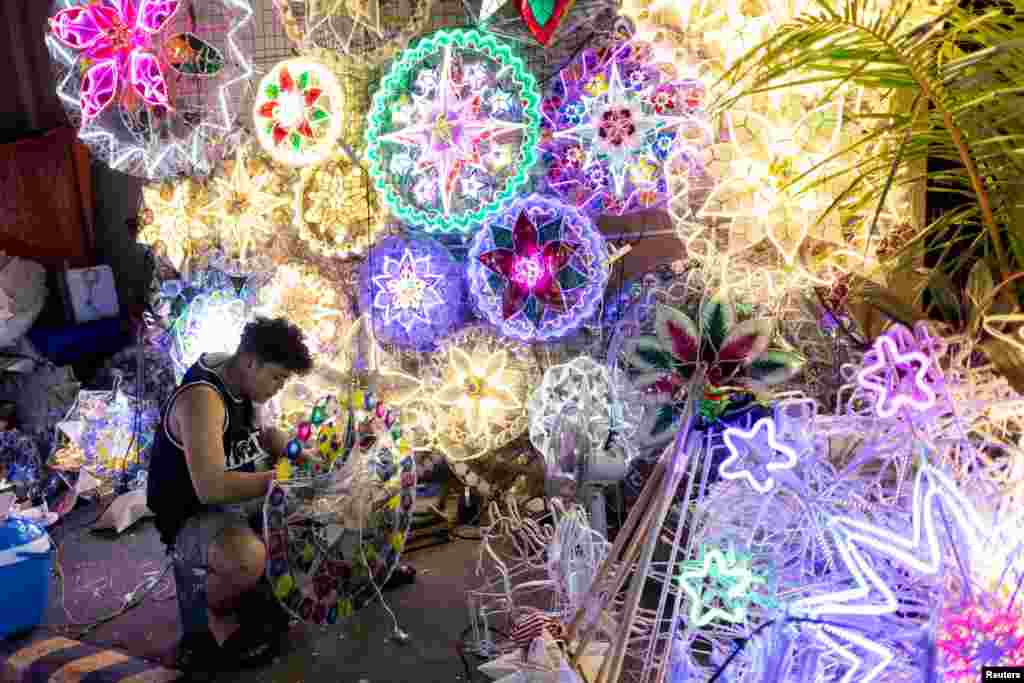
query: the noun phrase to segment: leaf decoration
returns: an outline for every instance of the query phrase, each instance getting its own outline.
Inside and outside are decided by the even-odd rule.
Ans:
[[[981,348],[996,368],[999,374],[1005,378],[1016,392],[1024,393],[1024,354],[1011,342],[999,337],[993,337],[982,343]]]
[[[550,43],[559,26],[574,4],[574,0],[516,0],[519,13],[533,35],[541,45],[546,46]]]
[[[776,350],[771,350],[762,354],[749,365],[749,376],[755,383],[767,386],[781,383],[793,377],[800,372],[806,362],[804,358],[794,353]]]
[[[191,33],[180,33],[172,36],[165,43],[163,49],[164,58],[171,69],[182,75],[197,76],[215,76],[224,68],[225,62],[223,55],[218,49]]]
[[[756,319],[746,321],[732,328],[718,352],[718,362],[734,362],[746,364],[757,358],[767,351],[774,327],[773,322],[769,319]]]
[[[656,417],[650,435],[655,437],[665,432],[675,423],[676,417],[676,412],[674,408],[671,404],[667,404],[658,407]]]
[[[688,315],[677,309],[659,303],[656,307],[656,317],[655,326],[658,339],[663,347],[671,350],[672,354],[680,361],[696,361],[699,356],[701,338],[696,325]]]
[[[672,354],[662,346],[658,338],[651,336],[645,336],[637,339],[630,355],[630,364],[639,369],[671,371],[675,364]]]
[[[733,304],[725,294],[716,294],[702,304],[700,311],[701,327],[702,336],[710,345],[716,351],[721,348],[736,320],[736,312]]]

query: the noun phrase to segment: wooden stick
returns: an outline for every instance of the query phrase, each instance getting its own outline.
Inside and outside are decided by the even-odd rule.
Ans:
[[[686,439],[684,448],[675,447],[674,452],[662,461],[671,460],[671,470],[664,479],[666,485],[662,496],[655,501],[656,512],[654,516],[655,523],[647,529],[644,536],[635,540],[642,543],[643,547],[637,570],[627,596],[622,618],[623,626],[614,642],[611,657],[606,656],[596,683],[619,680],[623,666],[632,623],[639,607],[653,555],[657,545],[656,536],[652,538],[647,535],[652,528],[655,533],[662,527],[670,509],[675,493],[686,467],[678,461],[682,460],[684,464],[690,460],[690,440],[691,436],[688,424],[686,429],[680,437]]]
[[[655,492],[660,489],[659,485],[665,472],[664,458],[661,458],[620,530],[612,547],[602,564],[590,586],[567,631],[567,642],[574,642],[577,630],[591,600],[597,597],[608,573],[612,567],[618,564],[618,559],[627,543],[634,535],[634,528],[643,521],[647,514],[648,502]],[[619,572],[623,571],[620,565]]]

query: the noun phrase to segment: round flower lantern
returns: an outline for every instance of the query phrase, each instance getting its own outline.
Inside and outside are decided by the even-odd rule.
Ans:
[[[370,251],[361,269],[359,301],[360,311],[372,321],[374,333],[380,341],[423,351],[433,349],[437,341],[453,332],[464,319],[466,290],[463,268],[442,245],[428,238],[386,237]]]
[[[305,166],[323,161],[330,155],[342,132],[343,120],[342,115],[343,99],[341,87],[334,73],[324,65],[307,58],[296,58],[277,63],[261,81],[254,105],[254,118],[257,136],[263,149],[278,162],[291,166]]]
[[[621,215],[661,206],[671,197],[668,179],[670,167],[690,165],[696,172],[701,149],[714,140],[703,113],[704,86],[696,80],[676,79],[674,65],[654,63],[648,44],[625,42],[603,50],[586,50],[576,62],[564,69],[543,102],[542,151],[548,185],[555,193],[590,215],[604,214]]]
[[[81,139],[99,159],[115,170],[150,179],[163,179],[179,175],[204,175],[231,149],[228,136],[239,113],[244,83],[252,75],[252,10],[247,0],[218,0],[191,4],[178,0],[149,1],[145,0],[63,0],[55,4],[46,39],[57,79],[57,93]]]
[[[593,314],[602,296],[609,277],[608,255],[605,240],[590,220],[573,207],[535,195],[519,201],[487,222],[475,237],[469,252],[470,291],[474,302],[482,315],[504,335],[526,342],[555,340],[573,333]]]
[[[370,247],[384,227],[384,212],[376,192],[372,189],[368,173],[362,164],[352,162],[344,156],[339,156],[319,165],[303,168],[299,182],[295,184],[294,216],[299,228],[299,236],[312,251],[326,256],[344,258],[362,254]]]
[[[535,148],[539,138],[539,100],[535,80],[512,50],[492,36],[472,30],[440,31],[404,53],[384,79],[374,99],[367,128],[367,141],[370,172],[393,213],[406,223],[430,232],[468,232],[512,199],[521,190],[536,159]]]

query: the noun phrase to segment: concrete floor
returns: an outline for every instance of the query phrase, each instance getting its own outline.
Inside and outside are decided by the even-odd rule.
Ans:
[[[319,680],[334,683],[466,682],[465,667],[455,647],[468,623],[465,589],[474,585],[476,542],[457,539],[448,544],[419,551],[402,558],[418,568],[417,583],[385,593],[402,629],[411,637],[402,645],[391,639],[394,626],[384,607],[378,603],[358,613],[352,627],[319,628],[300,625],[291,630],[288,651],[266,670],[223,674],[216,680],[261,683],[308,683]],[[98,512],[94,506],[83,506],[73,512],[52,531],[66,588],[62,597],[57,576],[52,581],[46,629],[75,639],[81,628],[73,625],[91,622],[118,611],[126,593],[166,566],[167,558],[150,520],[143,520],[119,537],[91,533],[87,528]],[[76,638],[85,642],[122,649],[131,654],[170,664],[179,626],[172,572],[168,572],[142,605]],[[477,672],[472,680],[483,680]]]

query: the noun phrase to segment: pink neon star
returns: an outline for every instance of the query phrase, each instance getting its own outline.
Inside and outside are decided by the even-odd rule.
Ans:
[[[82,51],[92,64],[82,78],[80,90],[80,105],[85,122],[94,119],[119,95],[128,104],[133,94],[149,105],[170,108],[167,86],[159,58],[148,50],[152,36],[160,32],[177,12],[181,0],[142,0],[137,5],[135,0],[109,0],[105,3],[96,3],[63,9],[50,19],[50,29],[56,39],[68,47]]]
[[[936,388],[932,384],[936,379],[930,375],[932,358],[918,350],[905,351],[900,349],[893,332],[888,332],[877,339],[872,349],[865,356],[866,364],[856,376],[861,387],[877,395],[876,410],[879,417],[892,418],[904,407],[919,411],[926,411],[935,405],[937,398]]]

